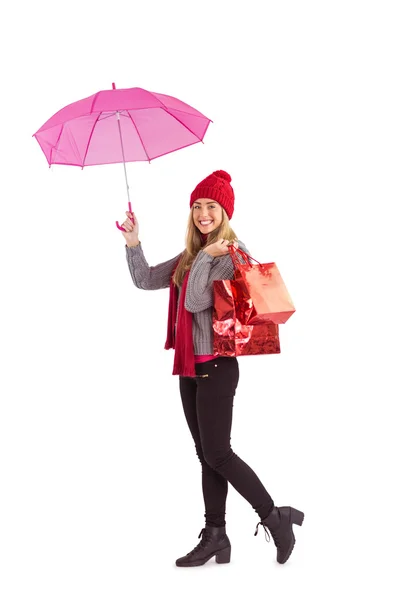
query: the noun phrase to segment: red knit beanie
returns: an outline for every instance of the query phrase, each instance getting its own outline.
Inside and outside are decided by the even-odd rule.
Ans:
[[[230,186],[231,177],[228,173],[222,170],[217,170],[200,182],[192,192],[190,200],[190,208],[198,198],[207,198],[217,201],[225,210],[229,219],[231,219],[234,211],[234,194],[231,184]]]

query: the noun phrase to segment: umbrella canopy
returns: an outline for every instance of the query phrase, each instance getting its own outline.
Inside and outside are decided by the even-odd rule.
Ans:
[[[49,165],[54,164],[74,165],[82,167],[95,165],[137,161],[148,161],[202,141],[211,120],[189,105],[171,96],[147,91],[141,88],[116,89],[113,83],[113,90],[105,90],[66,106],[51,117],[34,135],[45,155]]]
[[[100,91],[93,95],[68,105],[53,115],[34,135],[46,157],[49,167],[53,164],[73,165],[82,167],[123,162],[125,174],[129,211],[132,211],[125,162],[148,161],[202,141],[211,121],[196,109],[172,96],[152,92],[139,88],[116,89],[114,82],[111,90]],[[124,230],[116,220],[117,229]]]

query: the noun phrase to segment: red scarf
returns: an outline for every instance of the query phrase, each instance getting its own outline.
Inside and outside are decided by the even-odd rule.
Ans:
[[[195,367],[192,328],[192,313],[186,310],[185,305],[184,307],[186,292],[190,270],[186,272],[182,283],[182,287],[179,302],[178,320],[175,336],[175,327],[178,303],[178,289],[171,279],[179,262],[179,258],[171,276],[169,301],[168,318],[167,339],[165,343],[165,349],[175,348],[175,352],[173,370],[172,374],[190,377],[196,377]],[[203,242],[207,240],[207,235],[202,234]]]

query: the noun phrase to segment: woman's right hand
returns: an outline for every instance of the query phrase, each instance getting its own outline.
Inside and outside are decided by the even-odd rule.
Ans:
[[[139,232],[139,228],[137,219],[133,212],[126,211],[127,219],[123,222],[121,226],[127,231],[122,233],[126,241],[127,246],[136,246],[139,242],[138,236]]]

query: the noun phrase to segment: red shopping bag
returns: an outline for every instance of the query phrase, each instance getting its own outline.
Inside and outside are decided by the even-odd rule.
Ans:
[[[277,324],[284,324],[295,311],[293,303],[277,267],[274,262],[261,264],[242,250],[231,245],[229,250],[235,268],[234,279],[241,290],[242,295],[246,305],[246,323],[254,324],[270,320]],[[239,255],[245,260],[244,264],[239,261]],[[259,264],[251,264],[250,259],[255,261]]]
[[[251,314],[253,309],[247,298],[243,295],[241,285],[234,280],[214,280],[213,285],[214,300],[213,313],[213,325],[214,335],[213,350],[215,355],[222,356],[232,356],[266,354],[280,354],[280,346],[278,326],[270,320],[254,324],[247,323],[247,316]]]

